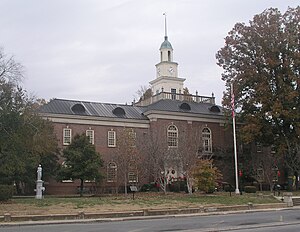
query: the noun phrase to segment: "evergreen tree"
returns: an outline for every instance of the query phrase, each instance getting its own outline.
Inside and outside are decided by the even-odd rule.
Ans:
[[[99,153],[95,151],[95,146],[90,143],[88,138],[85,134],[79,135],[77,133],[74,137],[70,145],[66,148],[63,151],[62,157],[65,159],[64,164],[59,171],[58,178],[62,180],[65,179],[74,179],[72,180],[80,179],[80,196],[83,196],[84,182],[86,180],[94,181],[99,181],[102,176],[99,169],[103,166],[103,162]]]
[[[29,98],[26,92],[18,85],[22,78],[22,66],[18,63],[14,61],[13,57],[7,57],[0,49],[0,138],[0,183],[5,184],[15,184],[17,193],[22,194],[33,191],[36,178],[36,169],[40,163],[44,168],[44,177],[46,178],[54,174],[56,169],[58,152],[56,139],[53,132],[53,128],[50,122],[43,119],[35,113],[35,99]]]

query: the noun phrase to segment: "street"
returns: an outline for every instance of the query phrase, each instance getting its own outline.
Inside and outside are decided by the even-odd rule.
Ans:
[[[257,232],[264,231],[278,231],[293,232],[300,231],[300,208],[296,209],[292,209],[272,211],[244,213],[220,215],[200,216],[193,216],[173,217],[161,219],[129,220],[98,223],[80,223],[68,224],[52,225],[16,226],[0,227],[0,232],[54,232],[58,231],[65,232],[123,232],[155,232],[178,231],[192,232],[201,231],[228,231],[232,230],[237,231]]]

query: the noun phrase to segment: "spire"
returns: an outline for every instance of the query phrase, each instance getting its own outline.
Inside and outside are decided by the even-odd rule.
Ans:
[[[163,14],[165,18],[164,22],[165,26],[164,24],[165,28],[165,32],[164,41],[161,46],[160,49],[169,49],[173,50],[171,43],[168,41],[167,30],[167,16],[165,11]]]
[[[165,40],[169,39],[168,38],[167,33],[167,15],[165,11],[163,14],[165,17]]]

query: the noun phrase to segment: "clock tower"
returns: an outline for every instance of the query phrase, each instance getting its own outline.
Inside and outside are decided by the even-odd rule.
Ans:
[[[178,94],[182,93],[183,89],[183,82],[186,80],[183,78],[179,78],[178,75],[178,63],[174,62],[173,59],[173,49],[171,44],[168,39],[167,33],[166,14],[164,14],[165,16],[165,35],[164,40],[160,47],[159,52],[160,50],[160,61],[156,66],[156,79],[150,82],[153,95],[155,95],[163,91],[163,92],[176,93]]]

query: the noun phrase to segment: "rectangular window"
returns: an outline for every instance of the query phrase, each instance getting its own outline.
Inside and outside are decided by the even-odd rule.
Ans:
[[[129,183],[137,183],[138,181],[137,173],[133,171],[129,172],[128,173],[128,179]]]
[[[114,131],[108,131],[108,147],[116,147],[116,132]]]
[[[212,152],[212,147],[210,143],[210,139],[203,139],[203,148],[204,152]]]
[[[94,130],[86,130],[86,135],[89,139],[89,142],[92,144],[94,144]]]
[[[262,145],[261,144],[257,142],[256,145],[256,151],[257,153],[261,153],[262,151]]]
[[[112,162],[108,164],[107,169],[107,182],[116,182],[117,178],[117,165],[113,162]]]
[[[177,134],[176,132],[168,132],[168,147],[177,147],[177,143],[178,145],[177,140],[178,142]]]
[[[172,100],[176,100],[176,89],[173,89],[172,87],[171,92],[171,98]]]
[[[68,128],[64,128],[63,131],[63,145],[69,145],[71,144],[72,130]]]
[[[275,145],[271,145],[270,150],[271,148],[271,153],[274,154],[276,153],[276,149]]]
[[[136,132],[132,129],[130,130],[128,136],[129,134],[129,139],[128,143],[129,143],[131,147],[135,147],[136,145]]]

